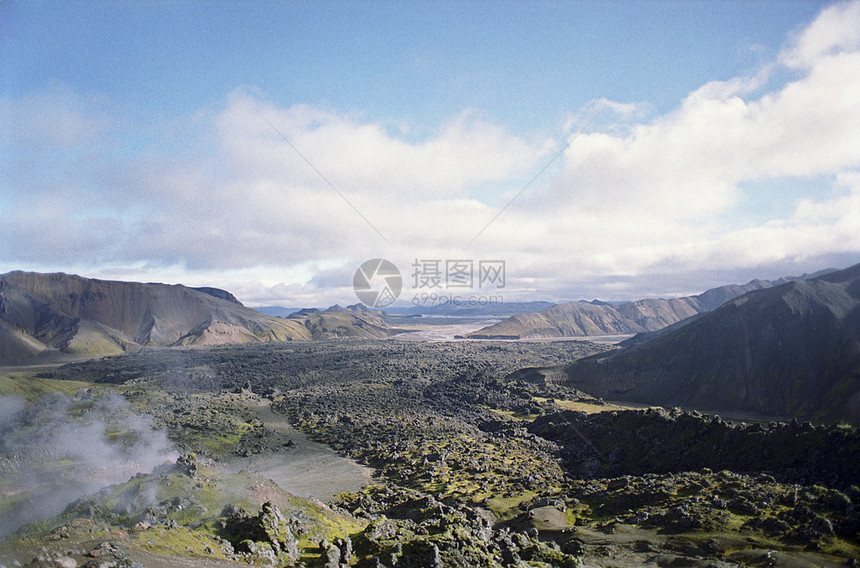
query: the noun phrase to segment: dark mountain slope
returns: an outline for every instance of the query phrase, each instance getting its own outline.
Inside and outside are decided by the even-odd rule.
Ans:
[[[707,410],[755,412],[766,415],[808,417],[826,420],[846,419],[856,424],[860,421],[860,264],[846,269],[809,280],[792,281],[772,288],[753,291],[728,302],[716,310],[633,342],[622,350],[581,360],[561,368],[525,370],[519,373],[522,378],[566,382],[595,396],[667,406],[681,405]]]
[[[749,291],[768,288],[785,280],[773,282],[760,280],[754,280],[744,285],[727,285],[709,290],[699,295],[672,299],[647,299],[615,305],[599,302],[571,302],[552,306],[536,313],[519,314],[475,332],[466,337],[485,339],[494,337],[543,338],[634,334],[658,330],[692,316],[712,310],[729,300]]]
[[[225,290],[217,288],[209,287],[196,287],[191,289],[225,300],[226,300],[239,305],[242,305],[240,301],[231,293]]]

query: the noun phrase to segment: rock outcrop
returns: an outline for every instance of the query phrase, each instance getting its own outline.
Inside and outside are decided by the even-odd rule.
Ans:
[[[278,508],[270,502],[265,502],[257,515],[253,516],[242,509],[234,506],[229,506],[222,512],[221,527],[221,536],[233,545],[234,550],[245,554],[251,560],[270,559],[291,565],[299,556],[298,542],[293,529],[300,523],[295,519],[287,520]]]
[[[707,469],[715,471],[727,470],[747,474],[761,472],[764,463],[768,472],[782,483],[825,486],[845,489],[859,482],[855,465],[860,462],[860,436],[855,429],[814,425],[796,421],[759,424],[733,424],[717,416],[711,417],[692,412],[652,408],[645,411],[631,410],[587,414],[583,412],[567,411],[540,416],[527,427],[530,432],[560,445],[562,457],[569,472],[577,478],[611,478],[626,475],[664,474]]]

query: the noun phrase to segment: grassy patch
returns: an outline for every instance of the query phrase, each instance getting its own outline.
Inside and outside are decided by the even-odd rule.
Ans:
[[[118,355],[124,352],[120,345],[108,338],[95,333],[83,333],[74,338],[70,343],[65,350],[69,354],[88,357]]]
[[[562,410],[566,410],[584,412],[588,414],[592,414],[596,413],[623,410],[630,410],[636,408],[629,406],[623,406],[609,403],[601,404],[576,401],[553,399],[554,403]],[[537,402],[544,403],[551,399],[536,396],[532,398]]]
[[[32,403],[45,394],[60,392],[69,395],[73,395],[82,389],[92,387],[92,383],[80,381],[70,381],[40,378],[34,377],[35,373],[27,372],[0,373],[0,396],[18,396]]]
[[[133,532],[134,537],[140,547],[151,552],[167,555],[183,557],[205,557],[226,559],[218,541],[211,535],[181,526],[173,528],[157,527]]]
[[[576,525],[578,520],[581,519],[585,520],[589,511],[589,507],[586,505],[581,503],[574,506],[568,505],[564,513],[564,516],[569,525],[573,526]]]
[[[488,408],[488,409],[501,416],[509,420],[524,422],[532,422],[540,415],[536,414],[525,414],[507,410]]]
[[[534,491],[527,491],[520,494],[506,497],[500,496],[490,498],[486,500],[486,506],[502,521],[511,519],[523,512],[521,505],[530,501],[536,497],[537,493]]]

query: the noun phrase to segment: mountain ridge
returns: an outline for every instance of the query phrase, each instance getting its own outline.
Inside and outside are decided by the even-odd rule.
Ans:
[[[732,284],[716,287],[697,295],[669,299],[649,298],[628,302],[617,303],[603,302],[598,300],[569,302],[555,305],[534,313],[517,314],[497,323],[473,332],[460,338],[486,339],[503,338],[527,339],[627,335],[656,331],[693,316],[711,311],[724,303],[749,291],[767,288],[790,281],[808,278],[830,273],[833,269],[827,269],[811,275],[781,278],[774,281],[755,279],[745,284]]]
[[[144,283],[92,279],[70,274],[14,271],[0,275],[0,364],[19,364],[61,355],[95,356],[114,355],[148,346],[156,347],[318,339],[336,337],[383,337],[393,333],[376,314],[354,311],[340,313],[336,321],[324,315],[287,319],[268,316],[246,307],[228,291],[209,287],[193,288],[178,284]]]
[[[525,380],[562,383],[603,398],[669,406],[682,406],[711,411],[739,411],[771,416],[794,417],[827,421],[846,420],[854,424],[860,423],[860,269],[859,265],[806,280],[794,280],[772,287],[748,292],[727,302],[715,310],[622,344],[622,349],[580,360],[561,367],[523,369],[517,376]]]

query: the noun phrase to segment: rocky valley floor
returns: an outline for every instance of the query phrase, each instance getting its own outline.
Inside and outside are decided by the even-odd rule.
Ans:
[[[851,427],[760,421],[745,423],[679,410],[624,408],[557,386],[537,386],[508,377],[522,367],[562,364],[610,347],[588,343],[344,341],[145,351],[33,372],[19,371],[0,375],[2,441],[0,451],[0,517],[6,519],[0,544],[0,566],[151,566],[219,566],[258,565],[405,567],[460,566],[852,566],[860,561],[860,434]],[[99,463],[56,442],[60,430],[98,439]],[[72,480],[81,486],[78,494],[55,492]],[[47,508],[43,496],[56,494],[58,502]]]

